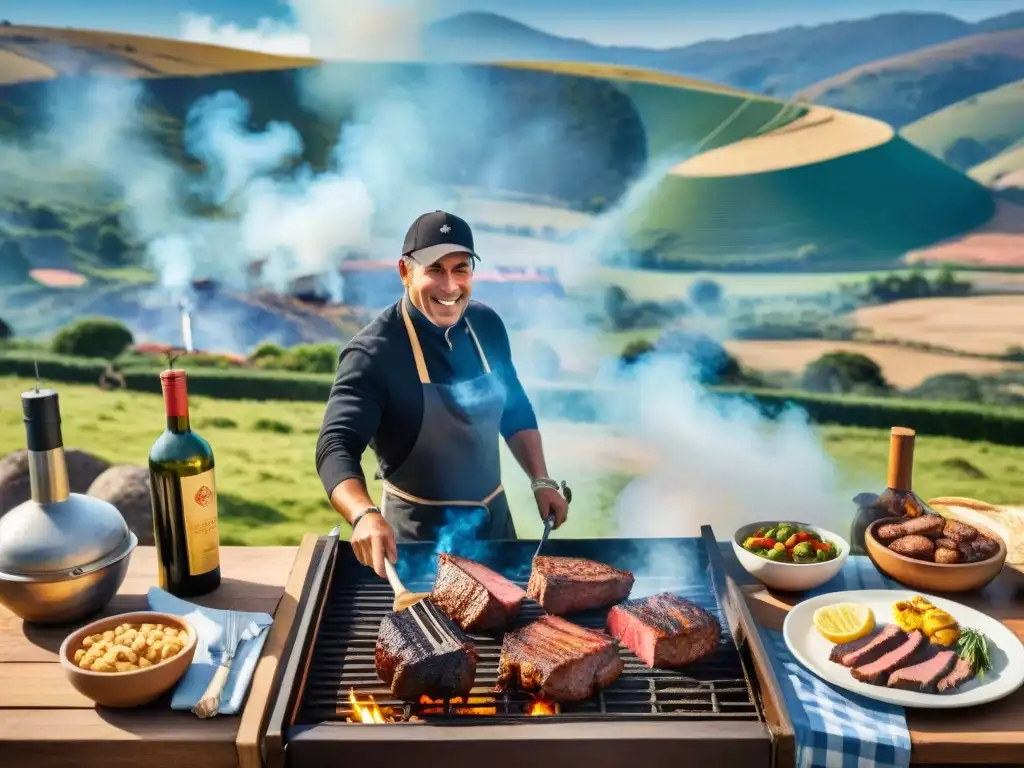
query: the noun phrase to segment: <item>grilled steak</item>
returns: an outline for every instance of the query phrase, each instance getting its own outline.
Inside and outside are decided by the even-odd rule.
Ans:
[[[908,666],[922,649],[926,642],[926,636],[919,630],[914,630],[907,635],[900,645],[871,662],[853,667],[850,672],[854,678],[863,682],[881,685],[885,685],[890,674],[897,669]]]
[[[834,662],[850,668],[872,662],[899,646],[906,638],[906,634],[895,624],[887,624],[879,631],[873,634],[848,643],[840,644],[833,647],[829,659]]]
[[[628,597],[634,583],[634,576],[631,572],[620,570],[596,561],[580,558],[541,555],[534,558],[531,575],[526,590],[527,596],[538,601],[547,613],[557,615],[605,607],[620,602]]]
[[[636,654],[649,668],[672,668],[682,666],[714,653],[722,631],[717,618],[700,606],[669,593],[662,593],[645,598],[627,601],[612,607],[607,618],[607,631]]]
[[[518,689],[539,694],[544,698],[557,702],[579,701],[593,696],[597,689],[611,684],[620,676],[624,668],[624,662],[619,656],[617,643],[606,634],[578,626],[556,616],[544,616],[529,624],[505,634],[501,650],[497,683],[500,690]]]
[[[876,532],[877,538],[885,544],[908,535],[922,535],[932,537],[941,536],[946,522],[945,518],[935,514],[924,514],[918,517],[905,519],[899,522],[883,524],[877,527]]]
[[[927,693],[935,693],[938,683],[953,667],[958,657],[952,650],[941,650],[928,658],[910,666],[898,668],[889,675],[887,686],[891,687]]]
[[[478,658],[477,650],[457,626],[438,611],[434,612],[461,645],[458,650],[440,653],[434,649],[413,615],[415,607],[386,614],[380,625],[375,649],[375,666],[380,679],[389,686],[395,698],[405,701],[415,701],[425,694],[433,700],[467,696],[474,683]]]
[[[974,677],[974,672],[970,662],[963,658],[958,656],[953,666],[952,670],[939,680],[936,687],[939,694],[950,693]]]
[[[521,588],[494,571],[474,561],[447,554],[440,554],[437,574],[430,599],[466,632],[499,633],[505,630],[516,616],[526,595]]]

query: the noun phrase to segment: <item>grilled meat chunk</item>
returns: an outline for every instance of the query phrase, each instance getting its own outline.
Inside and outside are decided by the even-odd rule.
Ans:
[[[860,639],[847,643],[835,645],[830,653],[829,660],[850,668],[870,663],[899,646],[906,638],[906,634],[895,624],[886,624],[879,631]]]
[[[934,543],[930,538],[919,534],[910,534],[897,539],[889,544],[888,548],[897,553],[907,557],[923,560],[932,560],[935,548]]]
[[[425,610],[426,606],[414,606],[405,610],[386,614],[380,625],[375,650],[375,665],[377,673],[383,682],[389,685],[395,698],[405,701],[416,701],[424,694],[435,700],[468,696],[475,680],[478,653],[475,647],[456,625],[438,611],[433,612],[460,645],[457,649],[446,652],[438,652],[425,634],[412,611]]]
[[[884,543],[888,543],[905,536],[912,535],[920,535],[932,537],[941,536],[946,522],[945,518],[935,514],[924,514],[918,517],[908,518],[899,522],[885,524],[878,526],[876,530],[877,538]]]
[[[958,542],[962,542],[971,541],[978,536],[978,531],[972,526],[966,523],[952,519],[946,519],[942,533],[943,537],[952,539]]]
[[[995,556],[999,550],[999,544],[993,538],[980,534],[970,542],[976,561],[984,560]]]
[[[488,634],[499,633],[505,630],[516,617],[526,594],[524,590],[498,573],[472,560],[441,553],[432,593],[431,600],[448,616],[466,632]]]
[[[700,606],[669,593],[661,593],[649,597],[628,601],[611,607],[607,619],[607,631],[651,668],[675,668],[694,662],[715,652],[721,633],[721,626],[717,618]]]
[[[927,642],[925,635],[919,630],[914,630],[908,634],[901,644],[872,662],[853,667],[850,672],[854,678],[863,682],[881,685],[885,685],[889,676],[893,671],[911,664],[916,656]]]
[[[954,691],[962,685],[972,679],[975,673],[969,661],[963,658],[958,656],[951,670],[937,682],[936,689],[939,694],[950,693]]]
[[[617,643],[606,634],[578,626],[556,616],[544,616],[523,627],[515,629],[504,636],[500,657],[497,684],[500,689],[519,689],[537,694],[546,699],[557,702],[579,701],[594,695],[598,689],[609,685],[620,676],[624,668],[624,662],[619,656]]]
[[[927,693],[932,693],[936,692],[938,682],[952,670],[958,657],[952,650],[941,650],[928,658],[913,665],[899,668],[893,671],[889,676],[887,683],[888,687],[910,690]]]
[[[959,543],[954,539],[943,536],[935,540],[935,545],[936,549],[943,548],[956,550]]]
[[[534,558],[531,574],[526,591],[527,596],[538,601],[548,614],[560,615],[610,606],[627,598],[634,584],[634,574],[596,561],[581,558],[540,555]]]

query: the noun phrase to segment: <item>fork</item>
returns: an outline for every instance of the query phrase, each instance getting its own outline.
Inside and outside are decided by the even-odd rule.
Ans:
[[[243,641],[252,637],[252,624],[240,634],[241,615],[235,611],[228,611],[225,627],[216,644],[212,644],[210,648],[211,661],[219,664],[209,685],[192,710],[199,718],[207,718],[216,715],[219,709],[221,697],[228,678],[233,661],[238,648]]]

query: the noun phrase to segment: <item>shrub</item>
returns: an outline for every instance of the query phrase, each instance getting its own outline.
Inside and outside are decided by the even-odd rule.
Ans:
[[[984,390],[980,382],[975,378],[965,373],[948,373],[931,376],[907,393],[911,396],[924,399],[933,400],[961,402],[981,402],[985,400]]]
[[[887,391],[889,387],[877,363],[865,355],[840,351],[827,353],[807,365],[802,378],[803,387],[812,392],[839,394],[858,393],[873,393]]]
[[[12,338],[14,336],[13,329],[0,317],[0,341],[5,341]]]
[[[688,294],[691,302],[698,307],[705,309],[717,308],[722,298],[722,290],[720,285],[715,281],[708,279],[702,279],[696,281],[690,286]]]
[[[621,361],[627,365],[632,365],[655,350],[654,344],[647,340],[643,339],[636,339],[626,344],[620,356]]]
[[[121,323],[107,318],[87,318],[64,327],[54,336],[51,346],[53,351],[59,354],[72,356],[98,358],[112,360],[126,350],[133,342],[132,332]]]

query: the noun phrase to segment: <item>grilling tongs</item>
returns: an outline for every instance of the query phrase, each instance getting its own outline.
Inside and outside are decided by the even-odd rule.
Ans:
[[[428,599],[431,593],[412,593],[405,587],[391,562],[385,557],[385,569],[388,581],[395,593],[393,608],[394,612],[408,611],[420,628],[427,642],[433,646],[436,652],[446,652],[460,649],[462,645],[446,626],[446,616]]]

